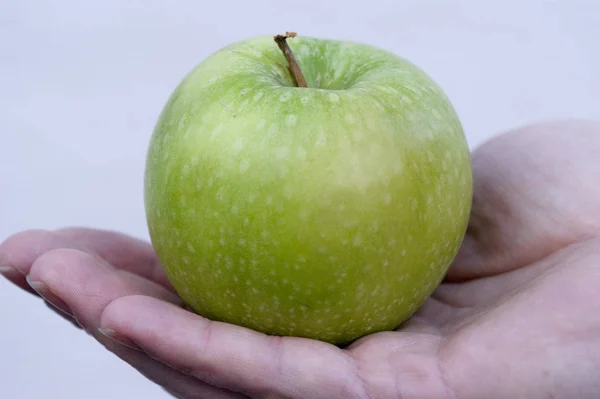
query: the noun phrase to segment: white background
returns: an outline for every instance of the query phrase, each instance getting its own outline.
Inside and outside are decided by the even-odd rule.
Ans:
[[[458,111],[472,147],[505,129],[546,119],[573,117],[600,118],[600,2],[594,0],[546,1],[300,0],[254,0],[250,1],[116,0],[91,1],[0,0],[0,242],[16,231],[31,228],[55,228],[69,224],[115,229],[147,238],[142,197],[142,180],[146,147],[155,121],[169,93],[188,71],[210,53],[231,42],[259,34],[274,34],[293,29],[303,35],[363,41],[394,51],[421,66],[444,88]],[[40,301],[0,279],[0,398],[166,398],[166,394],[92,340],[46,309]]]

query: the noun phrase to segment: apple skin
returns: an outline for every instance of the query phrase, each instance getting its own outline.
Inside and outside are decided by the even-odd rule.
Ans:
[[[387,51],[358,43],[303,37],[288,40],[310,87],[298,89],[272,36],[261,36],[235,43],[209,56],[185,77],[165,104],[150,141],[145,172],[145,202],[150,238],[171,283],[190,309],[207,318],[239,325],[273,335],[305,337],[343,345],[371,333],[394,329],[410,317],[442,281],[464,237],[471,206],[472,184],[470,152],[458,116],[442,90],[417,66]]]

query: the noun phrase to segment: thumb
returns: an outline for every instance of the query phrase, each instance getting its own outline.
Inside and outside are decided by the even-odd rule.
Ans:
[[[600,230],[600,187],[598,179],[600,175],[600,123],[589,121],[561,121],[528,126],[505,133],[485,143],[472,154],[474,189],[471,218],[462,247],[448,274],[448,280],[464,280],[502,273],[527,265],[573,243],[586,239]]]

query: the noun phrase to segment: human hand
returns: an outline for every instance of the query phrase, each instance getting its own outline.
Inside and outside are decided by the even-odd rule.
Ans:
[[[600,184],[600,125],[586,122],[564,122],[525,128],[493,139],[473,153],[474,181],[474,202],[469,228],[460,252],[445,281],[413,318],[395,331],[378,333],[363,338],[343,349],[322,342],[290,337],[271,337],[233,325],[209,321],[182,308],[148,243],[118,233],[85,229],[67,229],[55,232],[29,231],[14,235],[0,246],[0,264],[13,267],[5,273],[12,282],[30,292],[30,285],[55,305],[63,309],[102,344],[173,395],[182,398],[358,398],[363,399],[412,398],[458,399],[531,398],[596,398],[600,389],[600,266]]]

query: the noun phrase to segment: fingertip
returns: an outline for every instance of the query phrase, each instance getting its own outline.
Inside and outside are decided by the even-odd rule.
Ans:
[[[109,328],[98,328],[97,330],[101,335],[103,337],[107,339],[111,342],[137,351],[142,351],[140,347],[131,340],[122,334],[113,329]],[[99,339],[102,340],[102,338]]]
[[[40,296],[48,303],[61,312],[70,317],[74,317],[73,312],[65,302],[51,291],[47,284],[41,281],[34,280],[31,276],[27,276],[26,280],[29,286]]]

